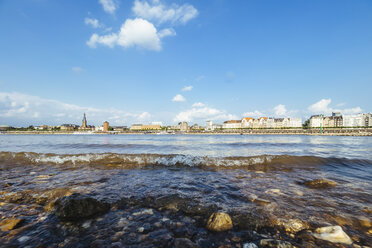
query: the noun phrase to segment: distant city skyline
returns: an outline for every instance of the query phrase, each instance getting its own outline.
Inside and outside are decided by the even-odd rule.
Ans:
[[[79,1],[23,0],[18,1],[4,0],[0,2],[0,88],[0,124],[15,126],[40,125],[60,125],[64,123],[80,123],[83,112],[87,114],[88,124],[97,126],[107,121],[112,125],[127,125],[160,121],[165,125],[172,125],[182,121],[203,124],[208,120],[219,122],[247,117],[300,117],[304,120],[315,114],[329,115],[333,112],[351,114],[372,112],[371,94],[372,90],[372,35],[371,31],[372,15],[372,2],[367,0],[348,1],[344,0],[336,1],[329,0],[308,2],[300,1],[227,1],[109,0]]]

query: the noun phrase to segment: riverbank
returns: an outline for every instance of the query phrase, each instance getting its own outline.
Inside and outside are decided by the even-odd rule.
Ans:
[[[42,134],[49,135],[79,135],[91,134],[98,135],[117,134],[122,135],[129,134],[131,135],[136,134],[140,135],[149,134],[155,134],[164,135],[171,134],[194,135],[294,135],[337,136],[372,136],[372,128],[328,128],[320,130],[319,128],[315,129],[244,129],[209,131],[196,131],[182,132],[176,131],[162,132],[154,130],[152,131],[124,131],[102,132],[97,132],[55,131],[6,131],[0,132],[0,134],[6,135],[12,134],[31,135],[35,134],[38,135]]]

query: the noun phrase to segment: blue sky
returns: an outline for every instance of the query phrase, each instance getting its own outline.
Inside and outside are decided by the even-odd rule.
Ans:
[[[289,116],[306,118],[313,114],[322,113],[328,114],[337,110],[347,114],[372,111],[372,2],[368,0],[342,0],[284,1],[270,0],[242,1],[218,0],[214,1],[144,0],[64,0],[0,0],[0,124],[27,125],[74,123],[79,124],[83,113],[87,113],[88,123],[98,125],[107,120],[114,125],[126,125],[161,121],[165,124],[173,124],[182,121],[203,124],[207,120],[221,121],[249,116],[269,116],[278,117]]]

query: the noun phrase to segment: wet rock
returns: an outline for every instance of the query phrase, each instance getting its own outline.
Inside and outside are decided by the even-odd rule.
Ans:
[[[340,226],[326,226],[328,227],[324,227],[318,228],[314,231],[313,236],[317,238],[335,243],[341,243],[348,244],[352,244],[352,241],[350,237],[344,232]]]
[[[231,218],[228,214],[220,212],[221,213],[215,213],[210,216],[208,220],[206,228],[211,231],[219,232],[228,230],[232,228],[233,226]]]
[[[0,227],[1,231],[9,231],[14,229],[20,226],[23,221],[23,219],[19,218],[13,218],[4,220],[0,223]]]
[[[124,247],[121,242],[115,242],[113,243],[112,243],[110,247],[113,248],[120,248]]]
[[[292,233],[296,233],[302,230],[309,228],[309,225],[306,223],[298,219],[277,219],[275,224],[284,228],[286,232]]]
[[[260,245],[261,247],[274,248],[291,248],[293,247],[292,244],[286,241],[271,239],[264,239],[260,240]]]
[[[174,241],[174,246],[172,247],[177,248],[196,248],[197,246],[196,244],[189,239],[185,238],[176,238]]]
[[[90,247],[95,248],[100,248],[105,246],[105,244],[104,240],[98,240],[100,239],[93,241],[90,245]]]
[[[323,189],[333,187],[337,185],[337,183],[333,181],[326,179],[316,179],[312,180],[303,182],[303,185],[309,187],[309,188],[318,189]]]
[[[105,213],[110,209],[110,205],[107,203],[99,201],[91,197],[78,194],[72,194],[71,196],[67,196],[57,199],[54,205],[54,209],[55,213],[59,218],[69,220],[74,220],[91,217],[97,214]]]
[[[254,243],[245,243],[244,245],[243,243],[243,248],[258,248],[258,246]]]

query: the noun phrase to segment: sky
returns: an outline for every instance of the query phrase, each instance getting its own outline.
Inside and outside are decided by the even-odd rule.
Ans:
[[[310,1],[294,0],[223,0],[187,1],[175,0],[0,0],[0,123],[15,126],[42,125],[57,125],[68,123],[80,124],[85,111],[89,125],[100,125],[107,120],[112,125],[128,125],[139,123],[161,122],[165,125],[172,125],[182,121],[204,125],[207,119],[220,124],[225,120],[264,116],[277,117],[301,117],[304,121],[314,114],[330,114],[334,111],[341,111],[343,115],[372,112],[372,0],[314,0]]]

